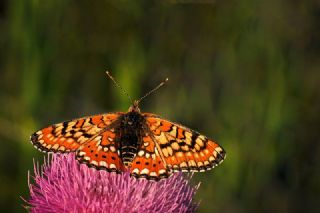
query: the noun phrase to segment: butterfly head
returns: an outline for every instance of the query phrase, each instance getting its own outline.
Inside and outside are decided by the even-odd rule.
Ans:
[[[133,103],[129,108],[128,112],[136,112],[140,113],[139,103],[140,102],[136,100],[134,101],[133,102]]]

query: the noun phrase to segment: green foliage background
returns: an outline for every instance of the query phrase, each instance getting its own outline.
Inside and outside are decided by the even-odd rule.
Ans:
[[[170,79],[167,85],[145,100],[141,106],[142,111],[152,112],[195,129],[216,140],[226,149],[228,156],[225,162],[213,171],[194,175],[193,180],[203,182],[196,198],[201,201],[200,212],[319,212],[320,176],[320,148],[319,144],[320,110],[320,5],[318,1],[263,0],[259,1],[247,0],[191,0],[134,1],[120,0],[109,1],[61,0],[44,1],[34,0],[5,0],[0,3],[0,159],[0,209],[6,212],[24,212],[20,195],[28,198],[27,171],[31,169],[33,158],[42,159],[43,155],[33,148],[29,141],[29,135],[38,129],[47,125],[82,116],[112,111],[126,111],[131,103],[106,77],[105,71],[110,70],[119,82],[134,98],[138,98],[166,77]]]

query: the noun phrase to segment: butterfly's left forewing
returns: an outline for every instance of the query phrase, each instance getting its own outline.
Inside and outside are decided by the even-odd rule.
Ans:
[[[223,148],[212,140],[208,139],[207,137],[185,127],[160,118],[152,114],[147,113],[143,115],[146,117],[146,122],[152,134],[153,140],[157,143],[161,153],[168,168],[174,171],[202,171],[209,170],[221,163],[226,158],[226,154]]]
[[[69,121],[49,126],[38,131],[31,135],[31,141],[34,146],[41,151],[46,152],[58,152],[62,153],[69,152],[73,152],[77,150],[80,146],[86,142],[91,138],[100,133],[103,129],[107,127],[117,119],[121,113],[112,113],[106,114],[93,116]]]

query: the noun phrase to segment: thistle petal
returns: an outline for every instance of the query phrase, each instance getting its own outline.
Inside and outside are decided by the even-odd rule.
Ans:
[[[28,176],[35,183],[29,184],[30,192],[30,197],[27,203],[30,211],[35,213],[42,212],[113,212],[117,213],[132,212],[193,212],[198,208],[198,203],[193,202],[193,198],[200,184],[193,186],[189,185],[189,178],[185,178],[181,173],[176,173],[169,178],[158,182],[153,182],[146,180],[130,177],[129,172],[124,172],[120,174],[111,173],[104,171],[99,171],[93,168],[89,168],[85,165],[79,164],[75,159],[74,153],[65,155],[55,155],[48,157],[43,166],[39,167],[37,163],[34,163],[34,176]]]

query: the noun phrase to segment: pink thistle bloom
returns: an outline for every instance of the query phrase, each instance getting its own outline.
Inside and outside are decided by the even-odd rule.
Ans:
[[[193,202],[193,198],[200,184],[193,186],[189,186],[189,180],[183,177],[181,173],[176,173],[169,178],[158,182],[153,182],[141,179],[140,180],[130,177],[129,172],[124,172],[120,174],[116,174],[97,170],[78,163],[75,159],[74,154],[68,154],[66,155],[53,155],[52,159],[39,168],[36,164],[34,170],[33,184],[29,184],[30,192],[30,198],[27,202],[29,206],[28,209],[32,212],[36,213],[63,212],[105,212],[122,213],[133,212],[137,213],[142,212],[181,212],[193,212],[197,209],[198,204]]]

